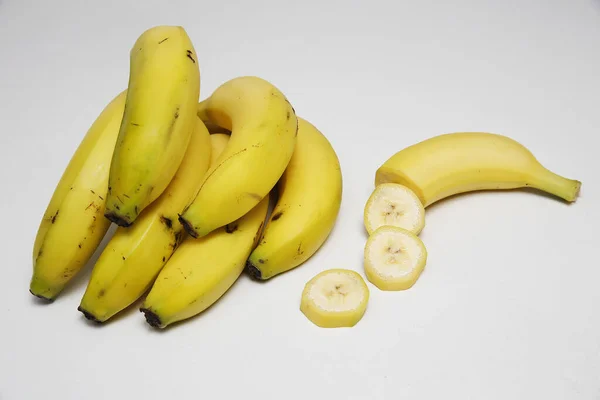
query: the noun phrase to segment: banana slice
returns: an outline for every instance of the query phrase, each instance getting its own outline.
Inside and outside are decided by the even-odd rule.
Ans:
[[[364,215],[364,223],[367,231],[370,235],[378,228],[382,226],[396,226],[408,230],[416,235],[420,233],[425,224],[425,212],[422,203],[413,191],[407,187],[399,184],[391,183],[385,183],[377,186],[369,198],[365,206]]]
[[[410,231],[395,226],[383,226],[374,231],[367,241],[364,253],[364,263],[367,279],[380,289],[391,291],[408,289],[414,285],[425,267],[427,256],[427,251],[421,239]]]
[[[302,294],[300,309],[311,322],[320,327],[326,328],[351,327],[360,321],[366,310],[369,297],[369,290],[363,278],[355,271],[343,269],[331,269],[322,272],[315,276],[306,284]]]

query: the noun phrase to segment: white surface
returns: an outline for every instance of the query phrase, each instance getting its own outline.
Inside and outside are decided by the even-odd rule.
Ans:
[[[0,279],[0,399],[322,399],[600,399],[600,265],[598,261],[599,183],[600,1],[595,0],[318,1],[104,1],[100,2],[0,0],[0,174],[2,185],[2,275]],[[302,267],[261,286],[243,277],[218,304],[196,319],[163,332],[153,331],[134,308],[104,327],[90,326],[76,309],[86,283],[87,271],[51,306],[38,305],[27,291],[31,272],[31,251],[38,224],[58,179],[81,138],[102,108],[127,82],[129,49],[142,31],[156,24],[184,25],[196,45],[202,71],[202,99],[227,78],[255,74],[274,82],[289,98],[298,112],[327,134],[340,156],[344,179],[343,204],[335,231],[321,252]],[[316,329],[298,310],[303,285],[319,271],[337,266],[362,272],[362,250],[366,237],[362,227],[363,206],[373,188],[375,169],[396,150],[433,135],[460,130],[482,130],[505,134],[527,145],[546,166],[563,175],[583,181],[582,197],[571,206],[547,197],[521,191],[465,195],[430,207],[422,237],[429,250],[429,263],[413,290],[386,294],[369,284],[372,298],[363,320],[352,330]]]

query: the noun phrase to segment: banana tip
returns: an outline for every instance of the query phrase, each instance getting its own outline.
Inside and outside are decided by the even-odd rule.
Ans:
[[[261,281],[263,280],[262,273],[249,259],[246,263],[246,265],[245,269],[248,275],[254,280]]]
[[[90,312],[80,306],[76,309],[79,311],[84,315],[86,319],[96,323],[100,323],[103,321],[101,321],[97,318]]]
[[[54,300],[54,298],[45,297],[45,296],[38,294],[34,293],[30,288],[29,292],[34,296],[37,298],[42,300],[47,303],[52,303]]]
[[[185,219],[180,215],[179,215],[178,219],[181,224],[189,235],[194,238],[198,238],[198,234],[191,223]]]
[[[155,313],[149,309],[145,308],[140,308],[140,311],[145,314],[144,315],[147,323],[151,326],[155,328],[161,328],[164,326],[163,325],[159,316]]]
[[[119,215],[113,211],[108,211],[105,213],[105,217],[110,221],[121,227],[129,227],[132,223],[131,221],[120,215]]]

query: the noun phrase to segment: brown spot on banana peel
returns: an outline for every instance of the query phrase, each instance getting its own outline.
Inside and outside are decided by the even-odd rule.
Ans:
[[[294,113],[295,114],[296,114],[295,110],[293,106],[287,98],[287,97],[284,96],[285,101],[291,108]]]
[[[158,42],[158,44],[162,44],[163,43],[169,39],[169,37],[167,37]]]
[[[304,252],[303,250],[302,252],[301,245],[302,247],[302,242],[300,242],[297,249],[297,255],[300,256],[305,253]]]
[[[175,237],[177,244],[181,244],[181,243],[183,240],[183,232],[184,231],[180,230],[175,234]]]
[[[170,244],[172,251],[175,251],[177,247],[181,244],[183,237],[183,231],[179,230],[181,231],[176,232],[174,236],[174,243]]]
[[[190,222],[186,220],[180,215],[179,215],[178,219],[181,224],[184,228],[187,233],[193,238],[197,238],[199,236],[198,235],[193,226]]]
[[[229,224],[228,223],[225,227],[226,232],[229,234],[233,233],[234,232],[238,229],[238,224],[236,221],[235,223]]]
[[[51,220],[51,224],[54,224],[59,213],[59,210],[57,210],[55,214],[51,217],[50,222]]]
[[[173,117],[173,118],[168,129],[167,134],[165,137],[167,141],[169,141],[171,137],[176,123],[179,117],[180,106],[178,105],[177,105],[174,112]],[[140,190],[136,190],[136,194],[138,191]]]
[[[283,211],[282,213],[281,211],[276,213],[272,216],[271,221],[276,221],[281,218],[282,214],[283,216]]]
[[[260,224],[258,229],[253,239],[254,247],[255,248],[258,244],[259,241],[262,234],[262,230],[264,225],[264,221],[263,220]]]
[[[169,218],[168,218],[163,215],[160,216],[160,221],[164,224],[165,224],[168,229],[172,229],[172,220]]]
[[[261,201],[263,197],[256,193],[254,193],[248,192],[247,195],[252,198],[258,201]]]
[[[193,54],[191,50],[186,50],[187,56],[194,64],[196,63],[195,59],[192,57],[192,53]]]

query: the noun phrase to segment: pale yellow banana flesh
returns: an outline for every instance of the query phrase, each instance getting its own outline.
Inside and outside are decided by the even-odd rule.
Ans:
[[[366,203],[364,211],[364,224],[367,231],[370,234],[378,228],[386,225],[397,226],[408,230],[417,235],[421,232],[425,224],[425,210],[420,200],[412,190],[403,185],[392,183],[385,183],[377,185]]]
[[[259,239],[268,209],[269,197],[266,197],[248,213],[238,220],[199,239],[187,238],[166,265],[157,278],[141,309],[148,323],[154,327],[163,328],[175,322],[188,319],[199,314],[217,301],[234,283],[243,271],[247,258]]]
[[[570,202],[577,199],[582,182],[558,175],[542,166],[530,151],[518,142],[505,136],[480,132],[467,132],[440,135],[415,144],[400,151],[388,159],[376,172],[375,185],[389,182],[398,183],[408,187],[416,193],[425,207],[439,200],[455,194],[479,190],[493,190],[532,187],[559,197]]]
[[[354,327],[362,318],[366,311],[369,299],[369,290],[363,278],[355,271],[344,269],[331,269],[319,273],[306,284],[301,297],[300,310],[309,320],[319,327],[327,328]]]
[[[297,141],[293,155],[279,183],[279,198],[265,229],[264,237],[248,259],[247,271],[255,279],[265,280],[301,265],[318,250],[328,237],[336,221],[340,207],[342,195],[342,176],[339,161],[333,148],[325,136],[306,120],[298,118],[299,122]]]
[[[109,188],[105,216],[120,226],[130,226],[145,208],[161,195],[175,174],[185,154],[194,126],[200,87],[199,69],[194,48],[185,30],[177,26],[157,26],[146,31],[140,36],[131,50],[129,87],[125,111],[110,171]]]
[[[211,137],[203,123],[196,117],[196,125],[184,158],[171,182],[162,195],[140,214],[135,224],[130,227],[119,227],[100,256],[94,267],[85,293],[78,308],[87,318],[97,322],[104,322],[136,301],[149,287],[182,240],[183,236],[183,228],[177,219],[179,211],[192,199],[199,187],[202,177],[206,173],[212,156]],[[220,148],[222,141],[215,137],[216,146]]]
[[[257,77],[238,77],[225,83],[215,90],[209,98],[201,102],[198,108],[198,114],[202,119],[232,131],[231,140],[223,153],[221,161],[209,170],[197,196],[182,213],[181,220],[189,234],[194,237],[201,237],[216,229],[240,218],[256,205],[272,190],[288,165],[296,144],[297,118],[293,109],[282,92],[270,83]]]
[[[364,251],[364,266],[367,279],[376,285],[379,289],[392,291],[409,289],[415,284],[425,267],[427,259],[427,251],[421,239],[410,231],[394,226],[382,226],[374,231],[368,238]]]
[[[110,164],[125,106],[126,90],[113,99],[105,108],[91,126],[69,163],[55,190],[39,227],[33,250],[33,274],[30,284],[30,292],[37,297],[52,300],[62,291],[65,286],[84,266],[101,242],[111,223],[103,217],[107,192]]]

